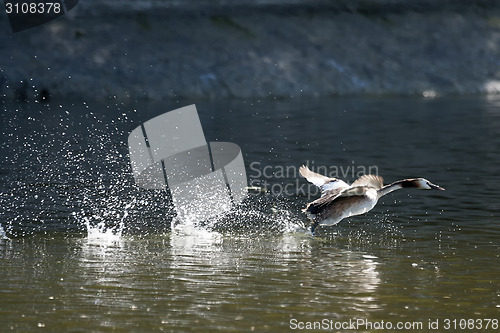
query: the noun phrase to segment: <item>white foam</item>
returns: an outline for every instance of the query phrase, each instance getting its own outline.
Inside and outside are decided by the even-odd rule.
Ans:
[[[96,215],[92,217],[83,217],[84,223],[87,230],[87,238],[90,240],[106,243],[112,243],[121,240],[123,232],[125,225],[125,220],[128,215],[128,209],[134,205],[135,201],[134,199],[132,202],[127,204],[124,209],[123,215],[116,215],[119,220],[117,225],[111,226],[106,225],[102,216]],[[74,213],[75,218],[78,214]],[[101,214],[104,215],[110,215],[108,214]],[[83,211],[82,214],[86,214]]]
[[[179,221],[181,220],[173,219],[177,221],[172,223],[172,227],[170,241],[172,248],[172,252],[176,258],[178,254],[183,256],[190,255],[199,255],[202,253],[213,253],[218,252],[223,239],[222,234],[215,231],[211,231],[192,220]]]
[[[101,222],[94,226],[87,224],[87,239],[92,240],[103,241],[104,243],[113,242],[117,241],[121,239],[121,232],[119,229],[118,231],[113,228],[108,228]]]

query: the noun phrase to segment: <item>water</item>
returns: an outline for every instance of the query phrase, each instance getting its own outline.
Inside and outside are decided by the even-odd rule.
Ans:
[[[358,331],[373,331],[382,322],[410,324],[417,331],[430,331],[429,324],[438,325],[438,331],[458,331],[463,324],[486,326],[486,319],[500,319],[500,225],[498,217],[500,202],[496,189],[499,183],[500,145],[500,99],[473,97],[438,99],[398,98],[349,98],[322,100],[196,102],[207,141],[230,141],[242,147],[250,183],[267,189],[267,194],[252,194],[234,213],[207,226],[184,222],[171,230],[172,208],[165,193],[135,188],[128,163],[126,141],[128,133],[140,123],[162,113],[192,103],[188,101],[125,104],[63,101],[44,106],[39,104],[4,105],[1,122],[0,169],[0,330],[28,331],[43,328],[52,331],[286,331],[318,322],[333,331],[349,331],[335,326],[359,319]],[[400,191],[386,196],[369,214],[344,220],[337,226],[320,228],[314,238],[302,229],[306,221],[299,208],[318,194],[295,174],[302,163],[345,175],[351,182],[359,171],[373,167],[388,183],[402,178],[422,176],[446,188],[446,192]],[[493,320],[486,331],[496,331]]]
[[[8,239],[7,235],[6,235],[5,231],[4,231],[2,226],[0,226],[0,240],[4,240]]]

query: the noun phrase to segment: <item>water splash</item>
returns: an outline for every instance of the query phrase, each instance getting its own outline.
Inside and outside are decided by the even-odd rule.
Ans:
[[[236,232],[244,232],[245,234],[288,233],[300,232],[305,228],[303,219],[295,214],[296,209],[284,198],[270,195],[268,196],[249,196],[243,202],[236,206],[228,213],[210,221],[197,223],[208,230],[223,232],[227,233]]]
[[[146,234],[150,232],[157,234],[172,231],[171,222],[175,212],[171,199],[165,191],[149,191],[136,187],[131,173],[127,151],[126,139],[130,128],[137,123],[131,113],[123,112],[117,104],[116,112],[92,113],[85,102],[83,107],[76,105],[46,107],[42,109],[25,104],[21,110],[5,108],[4,118],[8,121],[3,123],[6,140],[0,144],[0,148],[8,153],[0,171],[0,177],[8,177],[0,187],[0,219],[8,232],[15,237],[56,230],[86,232],[89,237],[109,237],[132,233]],[[301,227],[302,217],[295,216],[296,209],[282,199],[275,196],[251,196],[238,206],[231,208],[230,212],[203,222],[203,217],[175,223],[186,232],[195,232],[193,228],[229,232],[285,233]],[[6,237],[3,230],[0,237]]]
[[[122,237],[125,227],[125,221],[129,214],[129,209],[133,208],[137,200],[134,199],[123,207],[123,213],[120,213],[113,209],[102,211],[101,214],[94,214],[91,216],[85,216],[85,210],[81,211],[82,219],[87,231],[87,237],[90,239],[107,239],[114,240],[119,239]],[[80,214],[74,213],[73,215],[76,217]]]
[[[212,245],[220,242],[222,238],[222,234],[216,231],[210,230],[202,226],[196,221],[191,220],[179,221],[173,218],[171,234],[171,239],[172,245],[175,245],[175,248],[192,248],[194,245],[199,246],[204,244],[208,244]]]
[[[116,231],[112,228],[106,228],[105,224],[101,222],[94,226],[88,225],[87,234],[87,239],[93,241],[98,241],[100,244],[101,242],[108,243],[113,243],[121,239],[121,233]]]
[[[125,157],[127,148],[123,139],[126,135],[125,127],[129,120],[126,114],[121,112],[95,114],[75,104],[42,106],[26,104],[5,106],[2,116],[2,129],[5,139],[0,144],[4,158],[0,166],[0,178],[7,180],[0,185],[0,218],[11,236],[24,236],[34,233],[65,229],[82,231],[86,228],[82,218],[72,218],[73,213],[83,210],[95,214],[96,207],[106,205],[106,188],[115,183],[124,188],[123,193],[130,189],[131,183]],[[121,208],[116,210],[124,212]]]

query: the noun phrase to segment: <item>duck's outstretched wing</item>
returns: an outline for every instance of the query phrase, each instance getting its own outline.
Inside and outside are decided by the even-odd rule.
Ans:
[[[371,187],[377,189],[377,190],[382,188],[383,186],[383,178],[379,176],[375,175],[363,175],[351,184],[352,187],[358,187],[362,186]]]
[[[299,168],[299,173],[310,182],[315,185],[319,187],[323,186],[324,184],[329,182],[333,180],[335,180],[335,178],[330,178],[326,176],[316,173],[310,170],[307,166],[303,165]]]
[[[317,186],[321,189],[323,196],[328,191],[338,189],[344,189],[349,187],[349,185],[343,181],[336,178],[332,178],[316,173],[312,171],[306,166],[302,165],[299,170],[299,173],[310,182]]]

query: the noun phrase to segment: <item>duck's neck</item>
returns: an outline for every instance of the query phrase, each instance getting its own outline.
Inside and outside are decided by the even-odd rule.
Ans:
[[[378,199],[379,198],[389,193],[402,188],[405,187],[405,181],[407,180],[400,180],[388,185],[383,186],[382,188],[377,191],[378,195]]]

